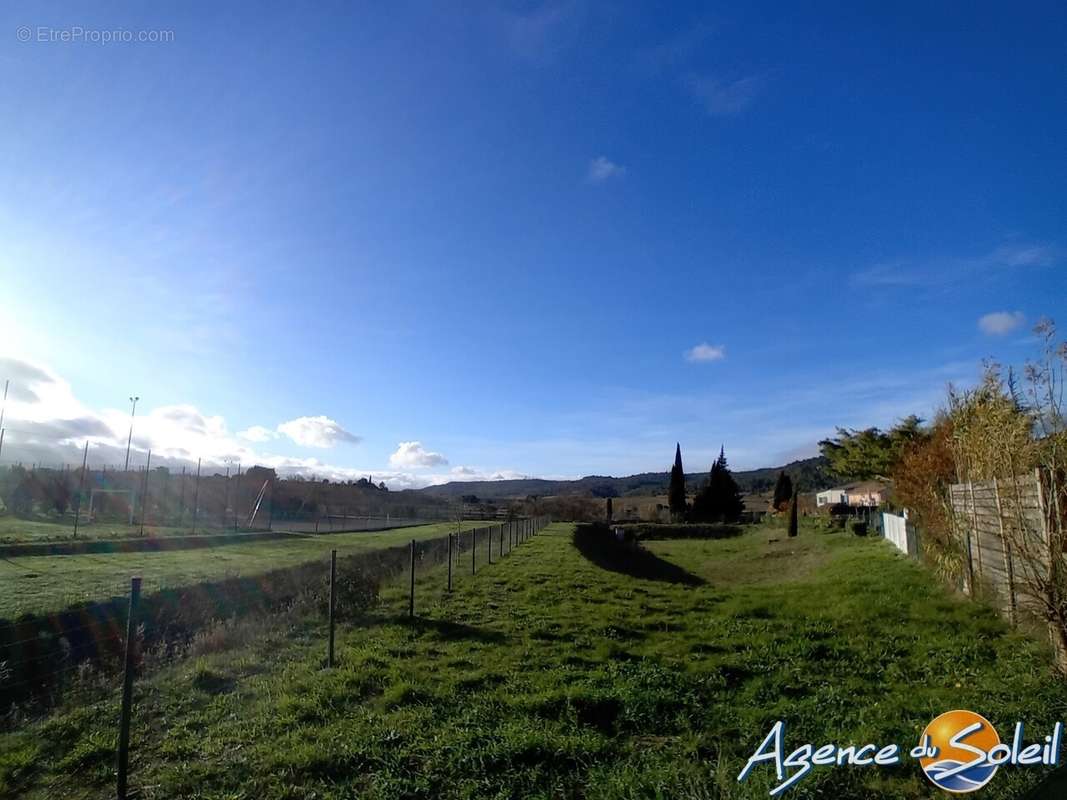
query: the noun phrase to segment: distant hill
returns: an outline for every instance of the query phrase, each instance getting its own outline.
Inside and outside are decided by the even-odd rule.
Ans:
[[[601,476],[588,476],[575,480],[520,479],[493,481],[455,481],[418,490],[437,497],[458,498],[464,495],[474,495],[483,500],[522,498],[529,496],[576,495],[610,497],[665,494],[669,480],[669,471],[644,473],[623,477]],[[743,492],[759,492],[773,489],[779,472],[784,469],[801,491],[811,491],[828,486],[834,480],[825,457],[816,457],[795,461],[781,467],[764,468],[732,473]],[[692,489],[705,480],[708,473],[686,473],[687,486]]]

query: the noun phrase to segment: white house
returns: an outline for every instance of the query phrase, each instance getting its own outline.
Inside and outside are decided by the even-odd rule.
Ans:
[[[821,491],[816,494],[816,499],[817,507],[829,505],[835,505],[846,502],[847,494],[845,487],[833,488]]]
[[[846,486],[846,502],[852,507],[876,507],[886,502],[889,495],[889,485],[879,481],[866,481]]]
[[[888,497],[889,487],[884,483],[877,481],[864,481],[821,491],[816,494],[817,507],[829,506],[843,504],[855,507],[874,507],[885,503]]]

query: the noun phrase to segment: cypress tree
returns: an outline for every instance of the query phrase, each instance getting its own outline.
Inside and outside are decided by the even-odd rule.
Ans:
[[[788,533],[788,537],[796,537],[798,534],[798,501],[797,494],[794,492],[791,503]]]
[[[740,490],[728,467],[723,446],[720,451],[720,455],[712,467],[707,481],[694,501],[693,516],[696,521],[705,522],[732,522],[738,520],[744,508]]]
[[[613,505],[612,498],[608,497],[606,501],[606,517],[609,524],[613,519]]]
[[[774,492],[773,501],[773,506],[775,511],[780,511],[784,510],[791,499],[793,494],[793,485],[791,479],[783,470],[779,474]]]
[[[684,521],[686,510],[686,494],[685,479],[680,450],[680,444],[676,443],[676,454],[674,464],[671,471],[668,493],[668,503],[672,521]]]

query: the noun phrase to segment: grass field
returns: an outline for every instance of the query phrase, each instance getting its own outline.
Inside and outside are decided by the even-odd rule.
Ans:
[[[388,589],[378,610],[339,631],[339,668],[323,670],[324,630],[320,620],[280,620],[272,631],[238,648],[180,662],[144,678],[136,688],[131,780],[143,798],[382,798],[415,797],[766,798],[774,771],[763,766],[743,785],[735,777],[776,720],[787,720],[790,749],[803,743],[895,743],[910,749],[927,723],[943,711],[964,707],[986,715],[1004,734],[1020,719],[1036,739],[1067,714],[1067,689],[1050,675],[1050,659],[1043,645],[1012,632],[988,609],[947,595],[923,570],[880,541],[812,531],[771,544],[767,527],[730,540],[650,541],[646,555],[622,560],[576,536],[572,525],[555,524],[501,562],[472,576],[460,570],[453,596],[443,596],[441,572],[420,576],[417,624],[406,622],[403,587]],[[74,708],[0,739],[0,792],[35,797],[102,798],[112,796],[117,692]],[[907,758],[901,766],[881,769],[819,768],[785,796],[792,798],[916,798],[940,796]],[[981,798],[1014,798],[1043,773],[1043,768],[1002,768]]]
[[[192,535],[228,535],[248,530],[242,527],[236,531],[232,524],[222,525],[216,514],[210,519],[202,517],[194,528],[190,517],[183,525],[157,525],[146,523],[143,534],[138,523],[130,525],[123,521],[109,520],[98,520],[92,523],[82,522],[75,538],[72,519],[59,520],[27,519],[10,515],[0,515],[0,545],[20,543],[47,543],[102,540],[118,540],[148,538],[163,538]],[[363,516],[351,516],[345,523],[337,516],[320,521],[318,532],[330,532],[334,524],[339,530],[363,527],[384,528],[391,524],[380,516],[366,522]],[[283,519],[275,519],[272,526],[274,531],[315,532],[317,527],[313,520],[294,521]],[[394,524],[410,524],[413,520],[393,515]],[[256,530],[265,530],[267,518],[261,514],[262,520]]]
[[[73,520],[54,521],[19,518],[11,515],[2,515],[0,519],[0,544],[17,543],[73,541]],[[115,521],[98,521],[91,524],[83,523],[79,525],[77,540],[140,538],[141,534],[139,524],[129,525],[125,522]],[[183,526],[159,526],[146,524],[144,535],[150,537],[165,537],[191,534],[192,528],[191,522]],[[232,527],[221,527],[216,519],[212,525],[202,519],[196,529],[198,535],[205,534],[232,533]]]
[[[181,585],[232,575],[247,575],[317,559],[327,559],[334,548],[342,555],[405,543],[413,539],[433,538],[457,529],[453,522],[384,531],[326,534],[260,541],[201,549],[156,552],[29,556],[0,559],[0,618],[13,618],[22,613],[60,610],[76,602],[128,594],[130,576],[141,575],[145,594],[165,586]],[[464,523],[464,530],[487,525],[481,522]]]

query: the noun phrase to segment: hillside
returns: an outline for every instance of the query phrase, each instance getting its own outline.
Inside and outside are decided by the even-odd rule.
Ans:
[[[481,499],[498,499],[561,495],[626,496],[665,494],[669,479],[669,471],[644,473],[623,477],[601,476],[588,476],[575,480],[520,479],[495,481],[456,481],[424,488],[421,492],[440,497],[456,498],[466,495],[474,495]],[[784,469],[801,491],[811,491],[829,484],[833,480],[825,458],[820,456],[792,462],[783,466],[735,472],[734,476],[743,492],[765,491],[773,488],[778,472]],[[707,478],[707,472],[686,473],[687,486],[696,487]]]

